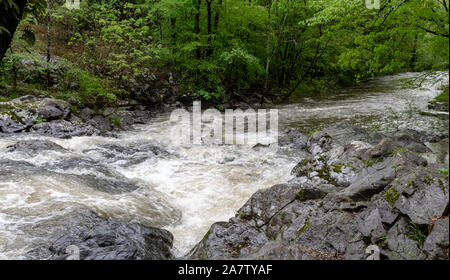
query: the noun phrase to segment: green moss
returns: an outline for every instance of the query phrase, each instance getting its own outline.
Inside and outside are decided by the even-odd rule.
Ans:
[[[33,121],[35,122],[33,123],[38,124],[46,122],[46,120],[41,118],[39,118]]]
[[[204,238],[205,240],[210,236],[211,232],[210,230],[205,234]]]
[[[342,173],[342,168],[346,165],[342,164],[334,164],[333,166],[332,164],[333,170],[334,172],[338,173]]]
[[[365,166],[366,167],[370,167],[377,163],[381,162],[385,159],[382,157],[378,157],[374,158],[369,158],[366,160],[362,160],[362,161]],[[390,154],[389,156],[391,156]]]
[[[320,131],[318,129],[314,129],[312,130],[309,132],[308,132],[307,136],[310,137],[315,133]]]
[[[441,168],[443,169],[439,169],[439,172],[440,174],[449,175],[449,169]]]
[[[442,180],[439,178],[438,181],[440,189],[445,193],[446,193],[446,189],[444,184]]]
[[[391,206],[394,206],[395,203],[398,199],[400,195],[395,189],[394,187],[390,187],[386,192],[383,197]]]
[[[426,175],[424,179],[424,181],[426,184],[430,185],[435,182],[434,181],[434,180],[430,175]]]
[[[301,229],[297,231],[297,238],[301,236],[300,235],[304,233],[311,225],[310,220],[309,222],[309,217],[308,217],[305,222]]]
[[[16,122],[21,123],[23,124],[22,119],[13,112],[12,111],[8,111],[8,112],[3,113],[9,116],[10,116],[11,119]]]
[[[305,190],[301,190],[301,191],[297,193],[296,198],[301,201],[305,201],[306,200],[305,197]]]
[[[420,248],[421,247],[422,247],[427,237],[421,230],[419,226],[415,224],[410,221],[407,228],[408,232],[407,234],[408,238],[409,238],[417,242]]]
[[[122,128],[120,127],[122,127],[120,120],[119,121],[118,117],[115,117],[111,119],[111,122],[118,127]]]
[[[375,243],[380,247],[383,249],[387,249],[388,247],[388,245],[386,241],[387,237],[385,236],[382,237],[378,239],[377,239]]]

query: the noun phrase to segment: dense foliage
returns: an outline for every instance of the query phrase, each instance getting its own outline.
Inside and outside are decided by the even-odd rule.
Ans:
[[[39,83],[36,74],[22,73],[30,70],[23,66],[23,54],[39,57],[51,64],[50,55],[55,55],[64,66],[33,64],[45,68],[72,69],[67,73],[58,73],[54,79],[63,79],[63,83],[56,82],[59,91],[76,93],[89,103],[112,102],[116,97],[131,97],[149,101],[158,100],[154,88],[169,87],[172,95],[194,93],[206,99],[230,100],[235,96],[258,95],[280,101],[305,91],[318,90],[354,83],[369,77],[405,71],[449,69],[449,5],[446,0],[383,0],[379,10],[366,8],[363,0],[138,0],[129,1],[111,0],[82,0],[80,9],[67,10],[63,0],[33,0],[27,4],[46,8],[24,16],[3,64],[0,86],[18,82]],[[1,0],[0,7],[7,7],[21,1]],[[50,74],[47,73],[47,81],[41,83],[51,87]],[[4,27],[0,26],[0,32],[6,32]],[[45,80],[45,71],[39,75]],[[46,36],[46,26],[51,32]],[[89,95],[101,95],[89,99]]]

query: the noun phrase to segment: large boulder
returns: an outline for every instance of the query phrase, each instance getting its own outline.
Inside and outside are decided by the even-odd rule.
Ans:
[[[448,261],[449,255],[449,218],[448,217],[440,219],[436,221],[430,234],[425,241],[423,248],[424,258],[429,259],[447,259]]]
[[[174,259],[171,250],[173,242],[173,237],[171,233],[165,230],[151,227],[146,227],[139,224],[128,224],[123,222],[112,220],[105,220],[91,227],[82,226],[73,228],[65,235],[54,242],[49,249],[54,254],[50,259],[66,259],[72,254],[66,250],[71,246],[75,246],[79,252],[79,258],[82,260],[163,260]]]
[[[429,225],[433,218],[440,217],[443,215],[449,204],[449,188],[448,177],[443,174],[439,174],[437,166],[431,166],[429,167],[420,167],[412,170],[407,174],[403,176],[397,181],[393,183],[393,188],[390,192],[394,192],[398,195],[398,199],[395,202],[394,206],[402,213],[408,216],[414,224]]]
[[[173,259],[174,257],[171,251],[173,241],[173,237],[171,233],[165,230],[153,227],[149,227],[134,223],[127,223],[120,221],[110,219],[106,219],[89,210],[83,209],[77,209],[63,215],[63,216],[41,221],[33,226],[32,234],[34,235],[33,242],[39,242],[34,250],[27,253],[25,259],[50,259],[113,260],[160,260]]]

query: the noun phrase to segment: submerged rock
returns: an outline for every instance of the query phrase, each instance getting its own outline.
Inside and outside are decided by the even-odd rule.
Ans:
[[[61,152],[68,151],[56,143],[46,140],[23,140],[18,142],[12,146],[7,147],[7,151],[10,152],[19,152],[34,156],[44,151],[57,151]]]

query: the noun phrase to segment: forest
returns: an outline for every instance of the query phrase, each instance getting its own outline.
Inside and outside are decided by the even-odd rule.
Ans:
[[[125,1],[82,0],[79,8],[67,9],[65,0],[0,0],[0,34],[0,80],[1,98],[5,100],[29,92],[41,91],[68,100],[76,99],[81,106],[100,107],[122,100],[133,98],[148,106],[187,96],[220,104],[236,98],[271,103],[284,102],[305,92],[319,92],[354,84],[371,77],[409,71],[420,71],[449,69],[449,5],[446,0],[383,0],[379,9],[369,9],[363,0],[142,0]]]

